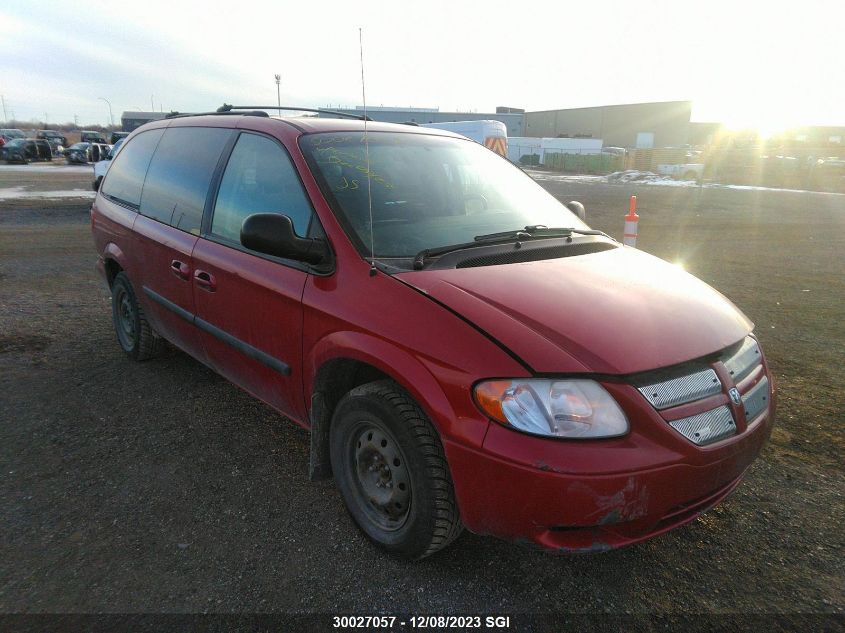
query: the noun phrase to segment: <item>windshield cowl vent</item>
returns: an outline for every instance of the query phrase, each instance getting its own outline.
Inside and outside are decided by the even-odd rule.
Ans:
[[[504,252],[484,254],[466,258],[456,263],[455,268],[464,268],[497,265],[528,262],[575,256],[605,251],[617,248],[614,244],[606,242],[589,242],[585,243],[577,243],[561,244],[545,247],[525,247]]]

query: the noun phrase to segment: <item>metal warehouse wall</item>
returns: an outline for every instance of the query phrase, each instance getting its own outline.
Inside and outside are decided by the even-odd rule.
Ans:
[[[555,137],[561,134],[572,136],[588,135],[594,138],[603,138],[605,146],[636,147],[638,134],[643,133],[653,134],[653,147],[681,146],[688,142],[688,131],[691,113],[691,101],[676,101],[604,106],[597,107],[530,112],[525,113],[525,135],[533,137]]]
[[[427,123],[438,123],[477,120],[495,120],[506,124],[508,136],[523,136],[523,113],[477,113],[455,112],[423,111],[416,109],[389,109],[375,108],[368,110],[367,114],[372,120],[393,123],[415,122],[420,124]],[[364,110],[358,109],[338,109],[332,110],[361,116]],[[319,117],[329,117],[332,115],[320,113]]]

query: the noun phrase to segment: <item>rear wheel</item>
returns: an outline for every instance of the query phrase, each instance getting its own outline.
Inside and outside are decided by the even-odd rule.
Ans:
[[[132,286],[124,272],[120,272],[115,278],[112,285],[112,305],[113,321],[118,341],[121,347],[131,359],[141,361],[151,358],[159,353],[163,345],[163,340],[156,334],[144,315],[143,310],[138,302]]]
[[[331,462],[337,483],[352,518],[368,538],[389,552],[410,559],[423,558],[447,546],[459,535],[462,529],[449,470],[438,435],[428,419],[408,394],[391,381],[383,380],[356,387],[342,399],[335,410],[330,431]]]

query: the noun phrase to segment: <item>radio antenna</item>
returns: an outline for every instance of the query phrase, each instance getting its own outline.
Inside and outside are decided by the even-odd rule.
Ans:
[[[362,94],[364,118],[364,137],[368,203],[371,253],[371,261],[370,276],[375,276],[378,272],[375,264],[374,245],[374,236],[371,187],[371,181],[369,149],[367,126],[368,119],[367,114],[363,53],[362,32],[362,28],[359,26],[359,45],[361,72]]]

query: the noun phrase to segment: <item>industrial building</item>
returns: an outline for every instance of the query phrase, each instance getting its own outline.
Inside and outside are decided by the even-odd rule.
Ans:
[[[160,112],[126,111],[121,114],[121,120],[122,130],[128,132],[133,131],[142,125],[151,121],[163,119],[169,113]]]
[[[461,112],[440,112],[438,108],[367,107],[367,115],[373,120],[392,123],[439,123],[476,120],[496,120],[505,124],[508,136],[524,136],[524,110],[516,108],[504,107],[497,108],[495,113]],[[357,106],[353,109],[345,108],[325,108],[332,111],[358,115],[363,115],[363,106]],[[321,112],[318,116],[327,117],[333,116],[328,112]]]
[[[670,101],[529,112],[516,108],[498,107],[495,112],[442,112],[435,108],[368,107],[368,115],[374,120],[398,123],[412,122],[429,123],[492,119],[506,124],[508,137],[565,138],[581,138],[602,139],[605,146],[615,146],[627,148],[678,147],[687,144],[692,105],[690,101]],[[334,109],[341,112],[361,115],[364,107],[358,106],[353,109]],[[332,116],[326,112],[320,116]]]
[[[679,147],[688,143],[688,134],[692,105],[690,101],[641,103],[531,112],[525,113],[525,136],[535,137],[588,138],[602,139],[605,145],[627,148]]]

